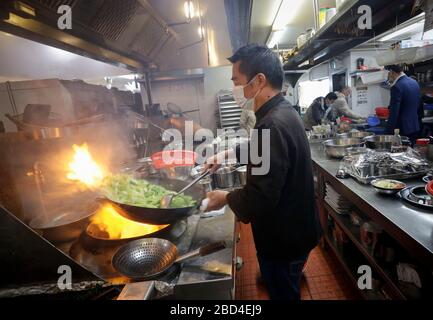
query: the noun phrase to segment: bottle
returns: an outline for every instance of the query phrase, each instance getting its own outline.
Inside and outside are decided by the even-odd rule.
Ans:
[[[402,147],[402,140],[400,135],[400,131],[399,129],[395,129],[394,131],[394,135],[391,148],[391,152],[393,153],[397,153],[401,151]]]
[[[399,129],[395,129],[394,132],[393,146],[399,147],[402,146],[402,140],[400,135],[400,131]]]

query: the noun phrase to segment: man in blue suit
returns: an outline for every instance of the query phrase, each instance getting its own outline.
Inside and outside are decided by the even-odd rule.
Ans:
[[[409,137],[412,143],[414,143],[418,137],[421,128],[420,127],[418,116],[418,110],[420,103],[420,88],[416,80],[410,78],[403,73],[401,67],[397,65],[391,65],[386,67],[389,72],[389,79],[392,84],[391,91],[391,99],[389,107],[390,111],[390,116],[388,120],[386,131],[387,134],[394,134],[394,129],[400,129],[400,134]]]

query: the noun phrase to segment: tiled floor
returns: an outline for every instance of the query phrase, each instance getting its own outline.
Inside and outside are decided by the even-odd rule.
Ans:
[[[302,300],[350,300],[361,299],[357,291],[335,259],[326,251],[319,247],[311,253],[305,269],[305,276],[302,280],[301,287],[301,296]],[[236,279],[236,299],[241,300],[265,300],[269,299],[267,292],[265,287],[257,282],[257,277],[260,274],[250,225],[241,225],[241,240],[237,246],[237,255],[242,257],[244,264],[243,268],[238,272]]]

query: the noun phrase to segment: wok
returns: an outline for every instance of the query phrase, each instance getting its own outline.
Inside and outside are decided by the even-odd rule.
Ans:
[[[226,248],[226,243],[222,241],[206,245],[179,257],[177,248],[174,244],[167,240],[155,238],[149,238],[147,239],[137,240],[126,245],[118,249],[112,259],[112,265],[119,273],[133,280],[148,280],[157,278],[163,274],[175,263],[180,263],[184,261],[195,257],[208,255]]]
[[[29,226],[50,242],[55,243],[62,243],[74,240],[79,237],[89,222],[90,221],[90,217],[94,215],[99,207],[97,203],[93,203],[83,206],[82,208],[76,207],[66,207],[61,210],[55,212],[55,217],[51,214],[47,216],[39,216],[30,221]]]
[[[181,208],[169,208],[165,209],[140,207],[121,203],[111,200],[113,199],[106,198],[114,207],[118,209],[119,213],[126,218],[137,222],[155,225],[162,225],[171,224],[179,220],[184,219],[191,215],[198,210],[205,195],[202,188],[196,185],[187,190],[184,194],[191,196],[196,202],[196,206]],[[149,183],[161,186],[171,191],[181,190],[183,188],[188,185],[188,181],[184,181],[171,179],[146,179]]]

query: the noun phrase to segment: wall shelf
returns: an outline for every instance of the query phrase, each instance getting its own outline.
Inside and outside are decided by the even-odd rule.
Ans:
[[[300,49],[298,53],[287,60],[284,66],[284,70],[307,70],[349,50],[395,27],[396,23],[400,24],[410,19],[412,10],[413,0],[402,0],[398,1],[386,0],[347,0],[348,2],[343,8]],[[373,27],[371,30],[361,30],[357,25],[358,20],[361,16],[358,12],[358,8],[363,5],[368,5],[372,10],[373,15],[372,19]]]

